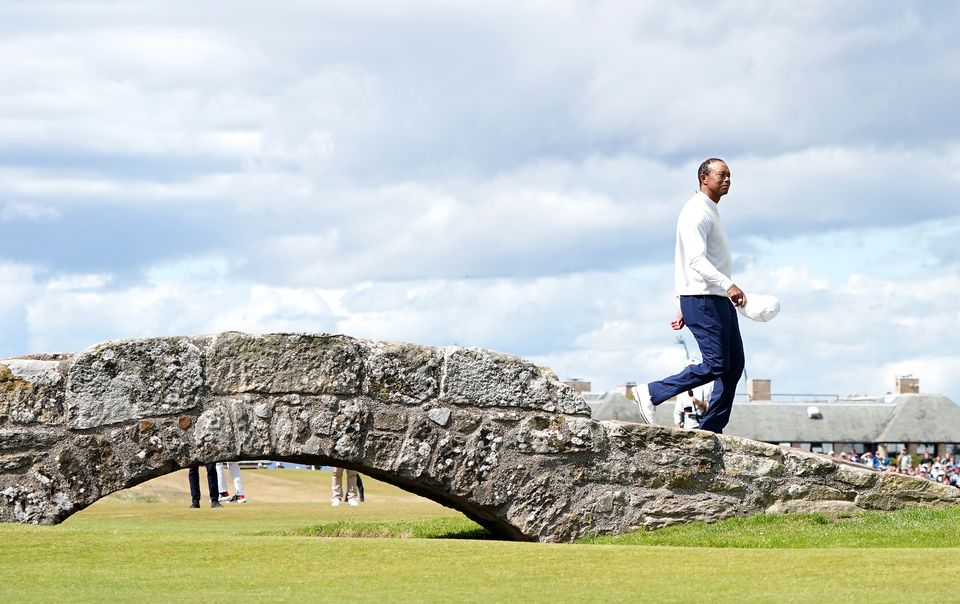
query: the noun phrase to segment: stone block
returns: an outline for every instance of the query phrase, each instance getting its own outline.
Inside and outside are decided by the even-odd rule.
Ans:
[[[17,473],[25,470],[32,466],[35,460],[34,455],[5,455],[0,457],[0,473]]]
[[[449,408],[436,408],[428,410],[428,418],[441,427],[446,427],[450,421],[451,411]]]
[[[888,494],[874,492],[858,493],[854,501],[859,508],[887,511],[891,511],[901,509],[905,506],[904,502],[892,495]]]
[[[98,345],[78,355],[68,372],[66,403],[69,427],[76,429],[83,429],[178,413],[196,407],[202,382],[200,350],[187,338],[159,338],[110,342]]]
[[[842,500],[809,500],[797,499],[799,500],[778,501],[766,509],[766,513],[775,514],[798,513],[820,513],[831,514],[855,512],[861,509],[855,502]]]
[[[442,399],[453,404],[483,407],[514,407],[590,417],[590,409],[579,394],[532,363],[511,355],[473,348],[452,348],[447,350]]]
[[[774,459],[781,460],[783,456],[783,449],[778,446],[739,437],[722,435],[718,437],[721,441],[724,450],[730,452],[747,454],[753,456],[760,456]]]
[[[361,389],[364,365],[364,355],[357,340],[343,336],[330,335],[274,334],[258,336],[232,332],[218,335],[206,350],[206,374],[209,387],[216,394],[238,394],[242,393],[279,394],[295,393],[303,395],[330,394],[347,395],[358,394]]]
[[[823,501],[834,500],[838,501],[851,500],[855,497],[853,492],[845,492],[838,489],[813,483],[791,483],[779,486],[772,494],[775,498],[786,500],[803,499],[809,501]]]
[[[374,429],[379,430],[402,432],[406,430],[408,423],[408,417],[407,413],[382,410],[373,413],[373,425]]]
[[[724,474],[733,477],[756,477],[772,476],[776,477],[784,475],[784,464],[777,459],[768,457],[726,452],[723,456],[723,462]]]
[[[877,472],[869,470],[865,468],[851,466],[844,464],[838,464],[837,472],[834,478],[838,481],[856,487],[866,488],[872,486],[877,482],[879,475]]]
[[[883,473],[880,478],[879,483],[875,488],[877,493],[885,495],[891,495],[903,501],[914,502],[938,502],[944,504],[960,503],[960,490],[955,487],[913,476],[889,473]]]
[[[829,459],[812,454],[798,451],[786,451],[784,455],[785,464],[788,472],[801,477],[822,477],[830,475],[837,471],[838,464]]]
[[[544,416],[534,415],[521,423],[516,439],[518,448],[528,453],[545,454],[554,454],[603,450],[605,433],[598,425],[590,420],[560,416]]]
[[[25,429],[18,429],[0,430],[0,453],[9,453],[33,451],[42,451],[50,448],[65,438],[61,432],[50,430]]]
[[[440,393],[444,362],[443,349],[411,344],[388,342],[367,342],[367,352],[364,363],[364,382],[363,391],[368,396],[384,402],[392,402],[410,404],[418,404],[436,399]]]
[[[64,361],[14,358],[0,361],[0,425],[6,423],[24,425],[38,423],[51,426],[63,424],[64,383]]]

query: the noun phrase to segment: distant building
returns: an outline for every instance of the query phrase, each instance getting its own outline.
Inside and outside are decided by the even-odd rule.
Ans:
[[[839,398],[811,401],[770,402],[778,396],[769,396],[769,381],[764,385],[768,389],[766,399],[756,398],[748,402],[735,402],[730,421],[723,433],[814,452],[830,453],[870,451],[893,455],[906,448],[913,455],[929,452],[933,455],[960,456],[960,407],[944,395],[919,394],[919,382],[914,378],[897,378],[898,393],[881,397]],[[595,420],[641,421],[635,402],[620,392],[584,393]],[[655,420],[658,425],[674,426],[673,403],[663,403],[656,408]]]
[[[577,378],[572,378],[574,379],[564,380],[563,383],[569,386],[581,394],[586,393],[591,391],[592,386],[591,382],[582,380]]]

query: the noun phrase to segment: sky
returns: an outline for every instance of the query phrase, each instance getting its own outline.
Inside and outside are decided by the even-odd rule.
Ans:
[[[774,394],[885,394],[899,374],[918,377],[922,392],[942,393],[959,402],[960,246],[960,126],[955,113],[960,90],[959,4],[932,2],[718,0],[713,2],[352,0],[348,2],[0,1],[0,358],[29,353],[78,351],[112,339],[207,334],[223,331],[341,333],[362,338],[490,348],[524,357],[603,392],[627,381],[650,381],[677,372],[696,345],[689,331],[674,332],[673,255],[676,213],[697,188],[696,168],[706,157],[724,157],[732,170],[732,188],[718,206],[734,251],[734,281],[746,291],[778,296],[782,314],[770,323],[742,322],[748,377],[771,379]]]

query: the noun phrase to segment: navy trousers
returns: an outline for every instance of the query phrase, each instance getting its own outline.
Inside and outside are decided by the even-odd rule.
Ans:
[[[219,497],[219,487],[218,483],[215,463],[205,464],[207,476],[207,481],[211,502],[218,501]],[[201,498],[201,494],[199,482],[199,466],[195,465],[190,465],[188,472],[188,479],[192,501],[199,502]]]
[[[683,392],[715,381],[709,406],[700,422],[700,429],[721,433],[728,423],[737,385],[743,372],[745,361],[736,308],[728,298],[720,296],[698,295],[694,296],[680,296],[680,306],[685,324],[693,334],[699,347],[703,361],[699,364],[689,366],[676,375],[648,384],[652,402],[659,404]]]

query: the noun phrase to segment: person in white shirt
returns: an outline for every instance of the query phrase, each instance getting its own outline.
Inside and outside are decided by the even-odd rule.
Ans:
[[[674,420],[677,427],[685,429],[699,429],[701,419],[707,408],[707,404],[712,392],[712,383],[708,383],[697,389],[688,390],[677,395],[674,410]],[[692,359],[687,362],[687,366],[698,364],[698,361]]]
[[[675,256],[675,287],[681,308],[671,326],[675,331],[687,326],[697,341],[703,361],[663,380],[638,384],[633,394],[645,422],[652,423],[654,406],[692,389],[714,381],[713,390],[707,410],[700,419],[699,428],[721,434],[729,419],[736,387],[743,372],[745,361],[736,308],[746,306],[747,296],[731,279],[732,257],[730,245],[720,219],[718,208],[721,197],[729,192],[732,174],[726,163],[716,157],[702,162],[698,170],[699,190],[683,207],[678,217]]]

